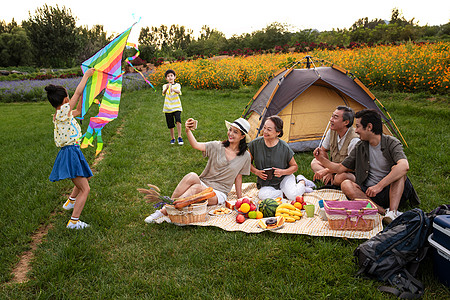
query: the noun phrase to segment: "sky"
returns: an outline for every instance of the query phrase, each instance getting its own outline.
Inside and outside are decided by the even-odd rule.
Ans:
[[[97,0],[16,0],[13,5],[4,5],[0,11],[0,20],[10,23],[13,18],[18,23],[29,18],[29,14],[36,15],[36,9],[42,7],[46,4],[53,7],[65,7],[71,10],[72,14],[77,20],[77,25],[91,27],[97,24],[103,25],[106,32],[114,35],[119,34],[140,18],[140,22],[133,29],[128,41],[137,43],[140,29],[146,27],[177,24],[193,30],[194,36],[198,36],[202,26],[207,24],[210,28],[223,32],[228,39],[235,34],[250,33],[264,28],[274,22],[290,25],[292,31],[308,29],[317,29],[321,31],[336,29],[350,28],[354,22],[361,18],[390,20],[392,9],[397,7],[407,21],[413,18],[421,25],[441,25],[450,22],[450,0],[376,0],[372,1],[356,0],[323,0],[317,1],[293,0],[273,1],[261,0],[257,1],[249,0],[208,1],[204,0],[137,1]]]

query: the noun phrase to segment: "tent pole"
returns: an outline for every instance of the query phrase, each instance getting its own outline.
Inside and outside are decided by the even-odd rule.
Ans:
[[[388,111],[387,110],[381,102],[376,98],[375,98],[378,104],[384,109],[388,116],[392,121],[392,122],[394,125],[401,138],[405,144],[408,149],[409,147],[406,141],[400,131],[395,122]]]
[[[306,68],[309,69],[311,68],[311,56],[306,56],[306,60],[307,60],[306,64]]]
[[[242,119],[243,118],[245,114],[247,109],[252,102],[253,104],[254,98],[251,98],[250,100],[244,109],[241,115]]]
[[[326,134],[328,130],[328,128],[330,125],[330,120],[327,125],[320,141],[318,148],[319,148],[321,147]]]

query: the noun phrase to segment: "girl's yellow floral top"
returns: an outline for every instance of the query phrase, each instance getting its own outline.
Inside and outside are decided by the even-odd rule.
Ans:
[[[62,105],[60,109],[56,113],[53,120],[54,126],[54,140],[57,147],[62,147],[70,145],[78,144],[81,137],[81,129],[78,123],[72,115],[69,103],[67,103]]]

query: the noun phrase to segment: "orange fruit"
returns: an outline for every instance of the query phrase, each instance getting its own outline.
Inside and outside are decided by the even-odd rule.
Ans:
[[[246,213],[250,211],[250,205],[247,203],[243,203],[240,208],[240,210],[244,213]]]
[[[256,211],[256,219],[262,219],[263,217],[263,213],[260,211]]]
[[[295,202],[294,205],[294,207],[300,209],[301,210],[303,206],[302,205],[300,202]]]

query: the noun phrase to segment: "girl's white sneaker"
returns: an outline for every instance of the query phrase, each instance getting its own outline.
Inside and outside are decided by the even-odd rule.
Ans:
[[[66,227],[70,229],[84,229],[88,227],[90,227],[90,225],[80,220],[76,221],[75,223],[71,220],[69,220]]]

